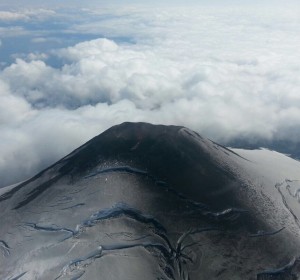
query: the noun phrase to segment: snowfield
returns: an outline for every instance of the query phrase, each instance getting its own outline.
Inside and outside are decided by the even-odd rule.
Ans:
[[[256,150],[228,149],[213,142],[186,128],[174,126],[156,126],[144,123],[123,123],[106,131],[47,169],[26,181],[0,190],[0,279],[99,279],[103,280],[156,279],[232,279],[299,279],[300,238],[299,234],[300,224],[300,163],[282,154],[264,149]]]

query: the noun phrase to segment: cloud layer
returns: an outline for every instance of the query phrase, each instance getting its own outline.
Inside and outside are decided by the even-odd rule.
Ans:
[[[269,139],[286,139],[298,141],[300,134],[300,68],[299,39],[300,24],[296,14],[289,10],[259,12],[254,9],[212,9],[203,7],[182,9],[147,9],[132,7],[115,11],[107,9],[80,12],[82,20],[69,25],[64,32],[76,37],[80,34],[103,34],[97,39],[84,41],[68,47],[39,53],[27,53],[5,68],[0,73],[0,186],[24,179],[61,157],[110,126],[125,121],[144,121],[167,124],[185,125],[217,141],[225,142],[239,137]],[[61,62],[59,67],[50,66],[49,58]],[[40,36],[34,41],[40,44],[42,38],[48,39]],[[51,16],[59,16],[59,10]]]

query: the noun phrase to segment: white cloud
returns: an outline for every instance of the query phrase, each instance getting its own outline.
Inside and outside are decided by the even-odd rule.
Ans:
[[[30,41],[33,43],[38,43],[36,44],[43,43],[41,44],[46,43],[50,43],[48,42],[52,43],[50,42],[60,43],[62,40],[58,38],[52,37],[37,37],[35,38],[34,38]]]
[[[45,53],[29,53],[27,56],[27,60],[30,61],[43,60],[47,60],[49,57],[50,56]]]
[[[29,175],[63,156],[82,143],[112,125],[125,121],[147,121],[157,123],[184,125],[198,131],[211,138],[223,141],[237,137],[260,137],[266,139],[278,138],[299,140],[300,134],[300,55],[298,51],[300,25],[293,12],[269,13],[259,13],[252,10],[228,9],[212,10],[207,8],[191,9],[173,9],[147,10],[134,8],[129,10],[119,10],[116,15],[94,10],[93,21],[73,26],[73,33],[94,30],[115,39],[99,39],[88,41],[50,53],[65,64],[60,68],[54,68],[47,64],[48,54],[28,55],[30,62],[19,59],[0,73],[0,118],[1,122],[0,131],[0,176],[5,184]]]
[[[8,27],[0,27],[0,36],[3,37],[15,37],[24,35],[28,34],[28,30],[27,32],[23,27],[19,26],[10,26]]]
[[[21,21],[27,21],[33,19],[44,19],[50,16],[51,16],[55,15],[55,11],[48,9],[25,9],[21,11],[0,11],[0,21],[8,22]]]
[[[7,11],[0,11],[0,20],[3,21],[9,21],[24,20],[28,19],[27,15],[20,13],[13,12]]]
[[[29,112],[30,114],[31,108],[31,106],[22,98],[11,94],[9,86],[1,81],[0,82],[0,125],[9,126],[10,124],[14,124],[19,122],[26,117]]]

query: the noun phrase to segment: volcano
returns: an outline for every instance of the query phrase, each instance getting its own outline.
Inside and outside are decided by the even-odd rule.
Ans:
[[[264,149],[256,150],[228,149],[185,127],[156,125],[144,123],[125,123],[108,129],[53,165],[23,183],[0,189],[0,279],[51,279],[154,280],[246,279],[300,279],[300,163],[282,154]]]

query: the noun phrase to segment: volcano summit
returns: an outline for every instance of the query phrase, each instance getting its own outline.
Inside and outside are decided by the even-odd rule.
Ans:
[[[300,163],[284,155],[268,150],[232,150],[219,145],[184,127],[155,125],[143,123],[123,123],[104,132],[34,177],[18,185],[0,189],[0,279],[82,279],[121,280],[204,279],[260,279],[299,279],[300,275],[300,195]]]

